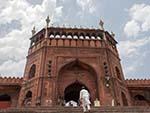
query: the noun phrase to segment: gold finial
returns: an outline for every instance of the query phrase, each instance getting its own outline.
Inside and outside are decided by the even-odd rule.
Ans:
[[[111,31],[111,36],[114,37],[115,37],[115,33]]]
[[[100,18],[99,26],[100,24],[100,29],[103,30],[104,30],[104,25],[103,27],[104,23]]]
[[[47,26],[45,27],[48,27],[50,22],[49,16],[47,16],[46,20],[46,24]]]
[[[31,32],[32,32],[32,36],[36,33],[35,28],[35,26],[34,26]]]

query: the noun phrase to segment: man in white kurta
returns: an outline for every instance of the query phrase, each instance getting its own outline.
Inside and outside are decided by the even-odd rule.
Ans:
[[[80,92],[80,100],[82,104],[83,110],[84,112],[89,111],[90,111],[90,105],[91,103],[89,99],[90,99],[90,95],[88,91],[83,87],[82,86],[82,90]]]

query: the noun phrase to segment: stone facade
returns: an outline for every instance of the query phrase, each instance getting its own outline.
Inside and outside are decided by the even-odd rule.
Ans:
[[[3,108],[4,102],[10,102],[4,107],[24,107],[29,106],[33,107],[40,106],[50,106],[63,105],[64,101],[69,102],[67,101],[73,100],[78,102],[79,91],[80,91],[82,86],[85,86],[90,93],[91,96],[92,106],[97,97],[100,102],[101,106],[112,106],[112,101],[115,106],[135,106],[139,105],[150,106],[150,80],[125,80],[120,62],[120,60],[116,46],[117,42],[113,37],[115,36],[106,31],[98,29],[65,28],[48,27],[35,34],[30,38],[31,44],[28,53],[26,65],[23,78],[0,78],[0,91],[1,95],[0,100],[0,107]],[[5,96],[7,97],[5,101],[1,98]]]

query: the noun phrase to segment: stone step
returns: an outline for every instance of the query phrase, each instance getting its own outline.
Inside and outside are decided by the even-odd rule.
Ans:
[[[29,108],[25,107],[27,108],[12,108],[0,110],[0,113],[83,113],[82,108],[80,107],[72,108],[74,107],[29,107],[31,108],[27,107]],[[91,108],[91,112],[89,113],[150,113],[150,107],[145,107],[138,106],[134,107],[93,107]]]

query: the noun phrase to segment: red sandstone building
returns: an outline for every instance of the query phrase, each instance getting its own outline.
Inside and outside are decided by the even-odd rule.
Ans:
[[[0,108],[32,106],[32,107],[39,106],[51,106],[62,105],[63,101],[67,102],[71,100],[78,102],[79,96],[79,92],[84,85],[88,90],[90,92],[92,105],[93,105],[96,98],[100,101],[101,106],[112,106],[112,100],[114,100],[114,106],[150,106],[150,80],[125,80],[120,61],[119,55],[116,46],[117,42],[114,38],[114,34],[108,32],[104,30],[102,20],[100,23],[100,29],[91,29],[75,28],[53,27],[48,27],[49,21],[47,17],[47,27],[42,29],[37,33],[35,33],[35,30],[32,31],[33,35],[30,39],[31,41],[30,47],[29,49],[23,78],[12,78],[0,77]]]

